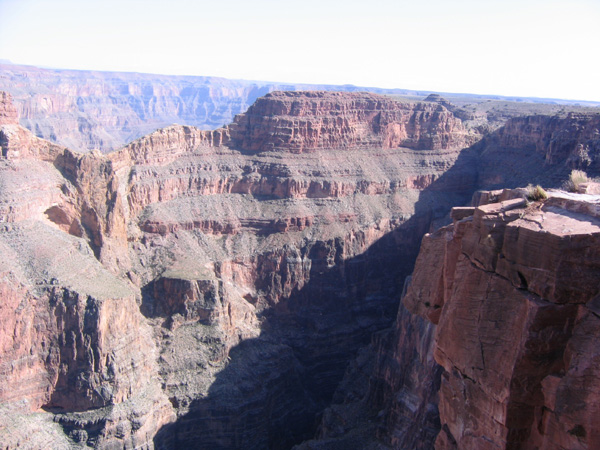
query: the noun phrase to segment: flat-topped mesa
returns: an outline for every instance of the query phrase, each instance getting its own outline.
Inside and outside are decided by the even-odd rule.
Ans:
[[[313,91],[309,92],[273,92],[257,100],[245,114],[238,115],[230,127],[232,147],[252,152],[271,151],[289,151],[293,153],[300,153],[323,149],[390,148],[405,147],[415,149],[443,149],[464,148],[468,143],[467,133],[461,121],[443,106],[432,102],[409,103],[399,102],[389,97],[374,94]]]

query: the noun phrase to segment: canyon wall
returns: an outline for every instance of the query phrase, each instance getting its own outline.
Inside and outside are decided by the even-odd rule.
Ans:
[[[596,339],[600,324],[595,305],[599,291],[600,267],[597,253],[600,234],[598,200],[592,196],[563,194],[556,192],[546,201],[530,203],[521,198],[475,207],[455,210],[455,223],[425,237],[404,303],[409,310],[437,325],[433,352],[435,359],[443,368],[439,405],[442,430],[436,441],[436,449],[533,448],[558,449],[590,449],[599,446],[600,430],[596,422],[599,360],[589,345]]]
[[[272,91],[279,90],[295,91],[302,90],[371,91],[369,92],[408,95],[409,91],[397,89],[359,88],[352,86],[311,85],[235,80],[206,76],[178,76],[51,69],[0,63],[0,90],[12,94],[21,124],[37,136],[74,150],[87,152],[96,149],[106,152],[119,148],[133,140],[166,126],[174,124],[188,125],[204,129],[213,129],[231,123],[235,115],[245,112],[256,99]]]
[[[70,149],[85,152],[95,149],[105,152],[117,149],[130,142],[163,127],[178,124],[205,129],[213,129],[230,124],[235,116],[244,112],[260,97],[274,91],[317,91],[368,92],[403,98],[404,102],[427,98],[428,102],[443,106],[461,120],[477,135],[487,134],[501,126],[512,117],[537,114],[550,115],[562,113],[566,110],[589,111],[599,104],[592,102],[580,102],[583,106],[575,106],[572,102],[559,100],[547,101],[543,99],[507,98],[466,94],[444,94],[447,99],[437,94],[401,89],[385,89],[370,87],[295,84],[258,81],[232,80],[216,77],[156,75],[150,74],[68,70],[43,68],[1,63],[0,68],[0,90],[11,94],[22,125],[35,135]],[[425,148],[430,146],[428,140],[440,140],[433,145],[444,145],[444,129],[430,129],[422,136],[411,135]],[[406,130],[410,135],[412,126],[408,123],[398,129],[389,129],[387,139],[399,139]],[[335,135],[340,116],[323,124]],[[386,126],[386,114],[397,115],[402,107],[394,106],[394,112],[382,109],[382,126]],[[279,138],[292,139],[284,133],[287,125],[281,122]],[[247,121],[254,123],[264,119],[247,117]],[[300,141],[293,141],[296,149],[303,145]],[[290,120],[280,111],[281,120]],[[349,101],[339,97],[340,105]],[[426,107],[420,114],[431,113]],[[315,140],[317,129],[311,129]]]
[[[401,147],[416,149],[431,149],[466,148],[468,142],[467,133],[461,121],[441,104],[434,102],[404,103],[374,94],[314,92],[309,93],[277,92],[257,100],[244,114],[237,116],[231,127],[232,144],[238,148],[249,151],[286,150],[299,153],[320,149],[369,148],[373,147],[386,149]]]
[[[411,107],[366,94],[342,96],[326,93],[295,95],[273,94],[252,111],[271,110],[284,99],[312,112],[316,98],[321,102],[320,113],[305,114],[293,133],[302,137],[307,123],[318,125],[334,116],[348,124],[341,134],[323,126],[324,145],[314,145],[299,154],[293,143],[273,149],[244,147],[253,130],[244,127],[246,116],[237,117],[231,126],[209,132],[181,125],[164,128],[104,157],[98,152],[80,154],[35,137],[16,123],[12,112],[2,127],[1,194],[3,262],[6,330],[2,362],[2,405],[9,413],[0,428],[0,440],[7,448],[81,445],[98,448],[150,446],[156,448],[287,448],[313,436],[316,416],[329,404],[348,363],[375,332],[389,326],[395,316],[400,280],[410,273],[418,248],[418,237],[458,199],[468,200],[474,180],[473,170],[461,162],[444,185],[453,188],[450,197],[441,189],[431,193],[429,204],[416,206],[420,193],[456,164],[465,133],[461,123],[439,104],[417,104]],[[444,128],[444,143],[433,148],[369,147],[364,144],[389,139],[375,117],[389,110],[388,126],[410,129],[405,141]],[[351,139],[368,126],[367,141]],[[353,107],[341,112],[334,110],[337,100]],[[264,131],[277,136],[281,128],[274,127]],[[397,263],[396,254],[406,254],[405,262]]]
[[[368,446],[430,448],[442,426],[448,441],[462,439],[458,428],[448,420],[446,392],[449,363],[440,360],[437,339],[445,304],[432,302],[416,316],[397,306],[405,279],[412,271],[422,236],[444,220],[453,205],[465,205],[476,188],[515,176],[560,181],[570,166],[562,160],[546,161],[545,150],[506,139],[512,147],[502,147],[501,133],[483,141],[440,102],[399,102],[370,93],[270,93],[227,126],[210,132],[179,124],[162,128],[106,156],[97,151],[82,154],[37,138],[19,124],[5,94],[2,108],[0,178],[1,315],[4,331],[0,345],[0,443],[7,448],[290,448],[297,444],[319,449],[356,441]],[[417,268],[408,296],[421,282]],[[432,270],[445,271],[439,260],[431,261]],[[491,163],[504,155],[506,166]],[[521,164],[511,159],[515,154],[524,158]]]
[[[0,64],[0,89],[11,93],[20,118],[20,124],[38,136],[75,150],[88,151],[95,149],[106,151],[118,148],[131,141],[164,126],[179,123],[210,129],[229,123],[235,115],[246,110],[255,99],[277,88],[276,84],[236,81],[213,77],[174,77],[148,74],[58,70],[6,64]]]
[[[458,448],[524,448],[594,448],[595,442],[584,437],[572,438],[582,429],[570,419],[571,430],[549,431],[548,426],[556,428],[556,416],[550,421],[546,406],[533,410],[518,403],[511,404],[512,412],[523,410],[514,422],[537,426],[540,431],[522,430],[510,431],[514,435],[531,433],[537,437],[522,441],[511,440],[478,430],[491,414],[490,409],[472,411],[473,399],[465,394],[462,398],[454,391],[440,391],[440,386],[447,389],[448,374],[441,375],[449,363],[438,357],[438,347],[459,345],[464,355],[474,358],[481,354],[476,339],[472,346],[461,348],[466,336],[442,335],[438,323],[444,310],[444,298],[455,295],[458,303],[465,294],[472,299],[467,311],[462,310],[446,322],[444,330],[457,330],[460,335],[468,322],[483,316],[491,306],[477,307],[492,300],[469,283],[462,285],[463,275],[456,272],[454,259],[460,257],[463,227],[468,226],[475,211],[473,207],[453,208],[454,227],[445,228],[424,238],[415,270],[416,286],[407,281],[409,294],[404,300],[411,313],[401,304],[394,327],[374,335],[372,343],[349,368],[320,424],[317,438],[302,445],[297,449],[325,449],[348,448],[355,444],[362,448],[432,448],[437,438],[437,448],[453,448],[457,440],[450,430],[459,426],[462,433],[470,437],[459,442]],[[572,168],[585,168],[590,175],[599,176],[593,163],[598,157],[597,114],[517,118],[509,120],[506,127],[488,135],[469,149],[463,150],[458,160],[470,167],[477,167],[476,188],[488,188],[500,185],[517,186],[535,182],[548,186],[560,186]],[[559,199],[556,191],[550,205],[559,205],[566,226],[573,211],[584,213],[577,218],[584,223],[597,220],[597,198],[585,195],[574,201]],[[535,339],[556,340],[551,344],[558,360],[571,333],[568,327],[559,330],[559,325],[546,325],[530,321],[521,323],[521,332],[536,335],[541,327],[553,326]],[[476,205],[514,199],[521,206],[530,189],[480,191],[472,198]],[[551,284],[574,287],[581,282],[598,291],[596,269],[572,268],[562,274],[560,281]],[[520,233],[514,252],[538,254],[541,261],[548,256],[539,249],[546,247],[543,236],[546,232],[541,228],[527,235]],[[595,238],[565,226],[561,252],[573,245],[573,255],[585,247],[582,259],[594,248]],[[506,331],[505,323],[492,318],[496,332],[484,327],[477,330],[480,340],[494,349],[497,332],[502,334],[504,347],[517,345],[511,339],[516,330]],[[531,344],[528,366],[522,367],[520,377],[535,376],[532,369],[546,371],[542,362],[549,349]],[[497,222],[488,220],[479,240],[470,238],[471,247],[496,245],[502,230]],[[587,398],[580,402],[588,412],[595,409],[595,386],[587,385],[578,392],[565,394]],[[568,155],[584,147],[592,164],[581,164]],[[489,393],[500,389],[501,383],[492,384],[486,379],[477,379],[478,388]],[[528,209],[518,208],[512,219],[524,216],[543,205],[538,204]],[[581,415],[578,420],[587,422],[586,435],[597,433],[597,428]],[[552,159],[548,157],[561,141],[563,157]],[[420,196],[420,201],[427,201],[428,191],[437,189],[435,181]],[[447,395],[442,400],[442,422],[439,421],[438,396]],[[593,257],[580,263],[586,267],[598,265]],[[452,399],[458,411],[447,409],[448,398]],[[499,365],[505,361],[494,353],[491,359]],[[529,274],[540,270],[532,266],[527,269]],[[480,432],[480,440],[468,441]],[[441,180],[454,172],[452,167]],[[561,261],[557,272],[565,270]],[[594,339],[595,331],[591,333],[586,339]],[[505,308],[503,302],[493,307]],[[572,279],[573,271],[581,274]],[[509,134],[515,138],[502,140]],[[519,314],[502,311],[509,316]],[[504,256],[498,247],[499,259]]]

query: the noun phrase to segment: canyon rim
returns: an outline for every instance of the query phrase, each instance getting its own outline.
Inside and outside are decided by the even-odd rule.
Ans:
[[[364,92],[262,91],[247,109],[223,127],[205,131],[189,125],[170,125],[149,133],[114,151],[82,153],[43,139],[21,125],[24,112],[39,110],[42,103],[14,104],[10,93],[0,95],[0,322],[0,442],[3,448],[102,449],[285,449],[511,448],[592,449],[600,446],[598,355],[600,280],[600,203],[594,182],[583,185],[577,194],[557,190],[575,168],[593,177],[600,174],[600,116],[593,108],[479,103],[456,105],[438,95],[415,100]],[[99,124],[80,127],[94,144],[107,117],[126,118],[126,114],[103,114]],[[548,188],[547,199],[528,200],[528,183]]]

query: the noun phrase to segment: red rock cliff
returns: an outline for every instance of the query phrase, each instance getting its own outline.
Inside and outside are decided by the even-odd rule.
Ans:
[[[14,123],[1,126],[3,157],[0,162],[0,236],[3,303],[1,318],[5,330],[0,354],[1,380],[0,403],[11,411],[0,424],[0,442],[7,447],[64,446],[68,440],[101,446],[194,447],[200,438],[207,449],[221,444],[230,448],[286,448],[312,435],[315,415],[325,407],[355,350],[368,342],[372,333],[391,324],[396,306],[396,289],[395,280],[410,271],[410,262],[396,264],[393,249],[406,255],[416,253],[418,239],[435,213],[433,206],[419,209],[418,218],[411,221],[419,195],[457,163],[458,149],[424,149],[347,146],[334,129],[326,129],[320,137],[339,148],[313,148],[309,153],[293,154],[294,147],[281,147],[277,153],[255,154],[231,146],[231,127],[210,132],[183,126],[166,127],[107,156],[95,151],[84,155],[46,142]],[[316,123],[320,112],[312,111],[312,93],[294,98],[306,111],[303,119]],[[458,176],[439,183],[469,193],[471,178]],[[442,188],[429,195],[434,205],[451,205]],[[343,116],[352,121],[373,111],[360,112],[360,102]],[[376,114],[394,113],[394,104],[381,97],[382,106]],[[36,425],[30,414],[38,412],[45,425]],[[61,425],[65,432],[56,433],[48,423]],[[355,101],[351,94],[340,103]]]
[[[416,149],[444,149],[465,147],[468,141],[466,132],[460,121],[442,105],[431,103],[403,103],[378,95],[366,93],[317,92],[274,92],[258,100],[244,113],[235,118],[231,128],[232,144],[238,148],[255,152],[285,150],[295,153],[307,152],[319,149],[386,148],[406,147]]]
[[[402,279],[411,271],[421,235],[454,204],[467,202],[476,183],[481,155],[455,147],[464,137],[460,122],[438,104],[404,104],[374,95],[307,93],[269,96],[232,126],[209,132],[179,125],[161,129],[107,156],[95,151],[85,156],[42,140],[15,124],[1,125],[0,194],[0,292],[7,301],[0,304],[3,329],[0,351],[0,408],[0,441],[4,447],[64,448],[78,444],[107,448],[287,448],[313,436],[315,418],[329,404],[349,362],[373,334],[393,324]],[[374,341],[381,353],[375,362],[378,372],[368,392],[385,423],[375,434],[390,445],[429,445],[438,430],[436,403],[440,369],[432,365],[433,326],[402,311],[393,334],[379,333]],[[532,290],[548,272],[518,268]],[[422,315],[437,322],[443,302],[435,300]],[[545,175],[546,166],[531,163],[520,168],[521,173]],[[502,220],[481,240],[494,249]],[[581,420],[568,429],[577,435],[592,433]],[[460,440],[459,430],[448,421],[447,431]],[[334,419],[322,429],[339,433]],[[255,134],[261,143],[255,149],[249,137]],[[480,250],[475,265],[488,261]],[[557,306],[569,313],[577,305]],[[521,283],[518,273],[509,283]],[[436,260],[429,267],[441,271]],[[419,347],[405,354],[405,346]],[[551,349],[563,344],[558,337]],[[552,290],[562,299],[565,291]]]
[[[455,211],[455,223],[424,238],[411,283],[404,301],[408,309],[437,324],[434,354],[436,361],[444,368],[439,403],[442,430],[436,441],[436,449],[493,449],[504,448],[591,449],[600,446],[600,428],[597,421],[600,366],[600,359],[591,346],[600,334],[598,303],[600,272],[600,209],[594,199],[556,194],[545,202],[528,204],[520,199]]]

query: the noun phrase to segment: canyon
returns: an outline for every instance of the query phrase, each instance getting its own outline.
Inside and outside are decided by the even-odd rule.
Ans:
[[[372,448],[594,448],[598,438],[595,423],[598,363],[593,348],[598,310],[598,199],[590,194],[551,194],[547,202],[525,202],[527,183],[558,188],[574,168],[599,176],[600,114],[576,108],[551,115],[508,114],[497,121],[434,96],[420,102],[363,92],[266,92],[224,127],[204,131],[189,125],[168,125],[105,155],[97,150],[81,153],[34,135],[19,123],[22,106],[13,106],[10,93],[0,95],[0,275],[2,334],[0,340],[0,442],[3,448],[307,449]]]
[[[231,123],[235,115],[245,112],[256,99],[270,92],[278,90],[360,90],[353,86],[308,85],[259,81],[233,80],[215,77],[155,75],[151,74],[68,70],[0,63],[0,90],[10,93],[19,115],[19,123],[37,136],[78,151],[86,152],[95,149],[105,152],[118,149],[132,141],[163,127],[176,123],[193,126],[203,129],[213,129]],[[414,94],[407,90],[369,88],[370,92],[404,95]]]
[[[210,130],[230,124],[235,116],[244,112],[260,97],[272,91],[326,91],[367,92],[390,95],[400,99],[415,101],[427,97],[430,93],[400,89],[384,89],[372,87],[317,85],[238,80],[213,77],[156,75],[152,74],[54,69],[0,62],[0,90],[11,94],[19,119],[19,124],[28,129],[36,136],[81,152],[87,152],[97,149],[104,153],[118,149],[160,128],[175,124],[187,125],[206,130]],[[509,118],[518,115],[537,114],[552,115],[566,110],[597,108],[599,103],[581,101],[577,103],[560,100],[472,95],[468,94],[448,94],[445,106],[457,105],[461,110],[456,113],[462,119],[467,119],[477,127],[495,128],[501,125]]]

